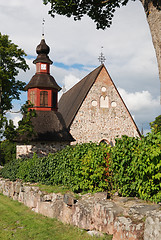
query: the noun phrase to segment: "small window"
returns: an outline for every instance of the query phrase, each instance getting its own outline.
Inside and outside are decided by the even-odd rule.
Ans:
[[[30,94],[30,101],[34,106],[35,104],[35,91],[31,91]]]
[[[41,91],[40,94],[40,106],[47,107],[48,105],[48,92],[46,91]]]
[[[52,97],[52,106],[53,108],[57,108],[57,93],[55,92],[53,92]]]
[[[100,98],[100,107],[103,108],[108,108],[109,106],[109,101],[107,95],[106,97],[102,96]]]

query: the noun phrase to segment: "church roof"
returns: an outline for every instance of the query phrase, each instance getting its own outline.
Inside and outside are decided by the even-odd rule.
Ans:
[[[103,64],[102,64],[90,73],[79,82],[70,89],[70,90],[63,94],[58,104],[58,108],[61,113],[63,117],[67,127],[69,128],[73,120],[81,105],[95,81],[98,75],[104,66]]]
[[[56,82],[54,78],[54,76],[53,78],[50,74],[42,73],[36,73],[32,78],[29,83],[25,86],[25,90],[28,90],[30,88],[37,88],[35,87],[42,88],[53,88],[58,90],[59,92],[61,89],[57,83]]]
[[[53,142],[70,142],[75,141],[75,140],[69,132],[66,126],[62,116],[60,112],[50,111],[36,111],[36,117],[32,118],[32,123],[34,127],[33,135],[29,138],[26,137],[28,136],[23,135],[19,135],[15,141],[18,142],[30,141],[31,142],[37,142],[41,141],[42,142],[46,141]]]

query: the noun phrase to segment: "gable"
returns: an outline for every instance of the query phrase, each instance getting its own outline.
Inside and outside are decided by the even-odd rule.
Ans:
[[[83,142],[87,135],[88,136],[86,140],[90,139],[90,141],[106,138],[107,139],[111,138],[113,139],[117,136],[125,135],[132,136],[140,136],[140,133],[132,117],[119,93],[116,87],[106,69],[104,65],[101,65],[89,74],[78,83],[72,88],[64,94],[60,100],[59,105],[59,110],[62,114],[68,128],[70,127],[71,133],[75,139],[82,139],[81,142]],[[99,128],[99,133],[96,133]],[[102,132],[100,136],[101,130]]]
[[[105,65],[101,65],[90,73],[79,82],[70,89],[70,90],[63,94],[58,104],[58,110],[62,115],[66,124],[66,127],[69,128],[73,121],[75,116],[83,102],[88,93],[96,79],[101,70],[104,66]]]

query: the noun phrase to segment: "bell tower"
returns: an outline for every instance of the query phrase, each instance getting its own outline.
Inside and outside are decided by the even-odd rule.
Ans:
[[[36,66],[36,73],[32,78],[25,88],[28,92],[28,99],[33,105],[32,109],[34,109],[37,111],[57,111],[58,109],[58,93],[61,89],[58,85],[55,80],[50,74],[50,66],[53,62],[50,59],[48,55],[50,51],[50,49],[48,45],[47,45],[45,41],[44,36],[42,36],[42,39],[40,43],[36,48],[37,58],[32,62],[37,65]]]

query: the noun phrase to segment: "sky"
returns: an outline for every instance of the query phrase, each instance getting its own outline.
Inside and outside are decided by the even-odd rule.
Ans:
[[[36,58],[36,47],[41,41],[43,17],[45,20],[44,30],[46,43],[50,46],[50,51],[49,56],[53,63],[51,67],[51,73],[61,87],[64,86],[67,90],[101,64],[98,60],[101,50],[106,58],[105,65],[111,77],[133,117],[139,129],[144,129],[144,134],[149,131],[149,122],[154,121],[155,117],[161,114],[160,95],[160,83],[157,62],[149,28],[143,8],[139,0],[129,2],[127,6],[118,8],[114,15],[112,27],[102,30],[97,30],[94,22],[86,16],[80,21],[74,21],[73,19],[58,15],[54,18],[49,15],[50,5],[44,6],[41,0],[29,0],[25,1],[19,0],[0,0],[0,30],[2,34],[7,34],[12,41],[25,51],[27,55],[26,60],[30,68],[27,72],[20,71],[17,79],[28,83],[35,72],[35,66],[32,61]],[[27,99],[27,92],[22,92],[20,101],[13,101],[13,111],[17,111],[24,104]],[[20,114],[7,113],[7,117],[13,119],[15,123],[21,118]],[[59,97],[63,94],[61,90]]]

